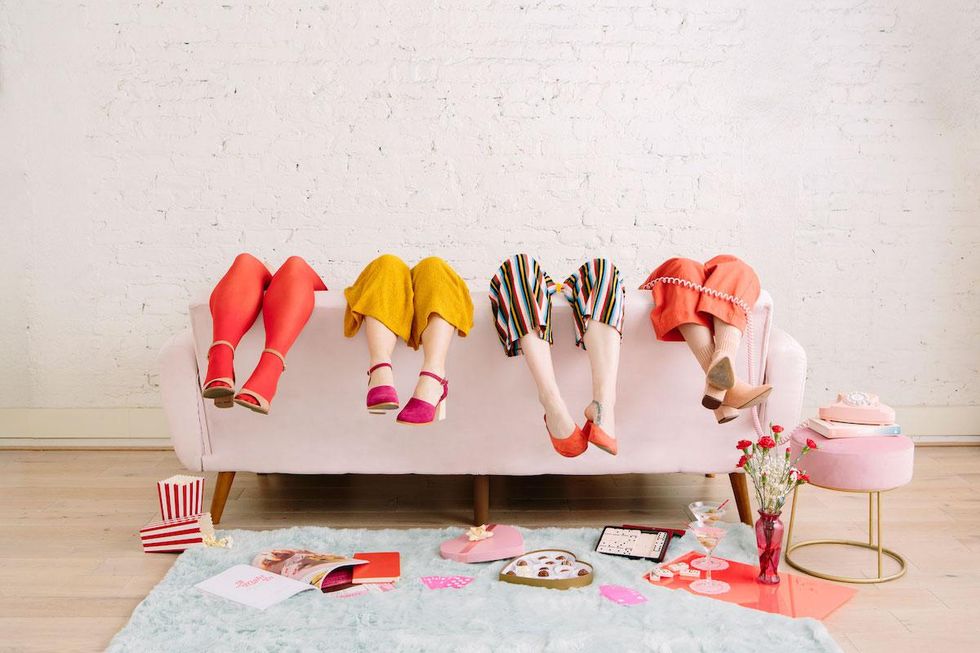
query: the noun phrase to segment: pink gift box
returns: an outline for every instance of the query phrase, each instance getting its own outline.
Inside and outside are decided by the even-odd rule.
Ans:
[[[214,536],[214,532],[210,512],[171,520],[153,520],[139,530],[144,552],[181,552],[193,546],[202,545],[204,535]]]
[[[201,514],[203,510],[204,478],[181,475],[176,475],[158,482],[158,495],[162,520],[169,520]]]

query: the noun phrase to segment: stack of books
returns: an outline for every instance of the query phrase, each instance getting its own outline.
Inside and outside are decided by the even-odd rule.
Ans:
[[[850,423],[814,418],[808,418],[807,425],[809,429],[827,438],[847,438],[877,436],[892,436],[901,434],[901,427],[897,424],[874,425]]]
[[[901,426],[895,422],[895,411],[890,407],[879,402],[877,396],[864,392],[840,393],[837,402],[819,409],[817,418],[808,418],[807,425],[811,430],[827,438],[845,438],[891,436],[901,435]]]

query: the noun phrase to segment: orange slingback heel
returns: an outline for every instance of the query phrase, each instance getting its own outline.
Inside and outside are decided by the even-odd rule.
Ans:
[[[593,400],[592,404],[596,406],[596,421],[589,419],[586,414],[586,423],[583,431],[588,442],[594,445],[613,456],[617,455],[618,451],[618,445],[617,440],[602,429],[600,425],[602,421],[602,405],[597,401]]]

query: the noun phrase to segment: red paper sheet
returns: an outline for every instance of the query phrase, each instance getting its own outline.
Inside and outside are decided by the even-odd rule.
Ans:
[[[730,568],[719,571],[712,571],[712,578],[730,583],[731,592],[710,597],[750,608],[791,617],[810,617],[822,620],[854,596],[856,589],[809,577],[780,571],[781,582],[774,586],[761,584],[756,581],[759,571],[757,566],[727,560]],[[688,587],[693,580],[676,575],[672,578],[651,582],[651,584],[684,591],[700,596],[706,596],[693,591]],[[689,563],[705,554],[693,551],[663,565],[685,562]],[[706,572],[701,571],[702,578],[706,577]]]

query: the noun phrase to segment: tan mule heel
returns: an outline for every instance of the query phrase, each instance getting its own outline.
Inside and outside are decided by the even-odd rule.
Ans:
[[[234,398],[234,403],[249,409],[260,414],[268,415],[271,407],[271,402],[267,399],[256,392],[247,388],[243,387]],[[269,353],[279,358],[283,366],[283,371],[286,369],[285,358],[279,351],[269,348],[264,348],[261,353]],[[258,403],[249,402],[239,398],[244,395],[252,398]]]
[[[206,382],[202,389],[202,397],[214,400],[214,405],[218,408],[231,408],[233,405],[235,379],[232,377],[217,377]],[[213,348],[220,345],[229,346],[234,356],[235,348],[229,341],[223,340],[213,341],[208,350],[207,357],[209,361]],[[212,384],[219,383],[227,384],[224,386],[216,386]]]
[[[753,386],[743,382],[737,382],[732,388],[727,391],[723,403],[724,406],[733,407],[739,410],[752,407],[762,403],[767,399],[773,388],[768,384]]]

